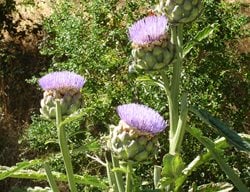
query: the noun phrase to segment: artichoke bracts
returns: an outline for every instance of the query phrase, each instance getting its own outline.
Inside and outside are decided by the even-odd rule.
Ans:
[[[137,69],[141,70],[150,71],[160,70],[166,67],[172,60],[174,56],[174,52],[173,45],[171,44],[166,32],[168,28],[168,19],[164,16],[148,16],[138,21],[129,28],[129,37],[132,42],[132,50],[133,62],[131,67]]]
[[[62,93],[55,91],[50,91],[52,90],[48,91],[45,91],[43,95],[43,98],[40,103],[41,105],[40,111],[42,115],[46,117],[47,118],[55,118],[56,116],[56,102],[57,98],[60,102],[61,112],[62,115],[69,115],[81,107],[81,96],[80,92],[76,93],[72,92],[66,93]]]
[[[59,100],[62,115],[69,115],[75,111],[80,108],[81,102],[81,97],[80,90],[84,84],[85,83],[85,79],[83,77],[72,72],[65,71],[63,72],[56,72],[48,74],[43,77],[38,81],[40,85],[44,91],[43,98],[41,101],[41,106],[40,110],[41,114],[47,118],[55,118],[56,112],[56,100]]]
[[[194,21],[199,15],[201,10],[201,6],[202,6],[201,0],[167,0],[164,7],[164,11],[168,17],[169,18],[169,22],[174,23],[186,23]]]
[[[111,131],[109,144],[109,147],[114,154],[121,160],[126,161],[130,160],[136,162],[144,161],[152,157],[156,153],[158,141],[157,140],[157,134],[163,131],[166,127],[166,123],[162,117],[158,113],[152,109],[146,106],[132,103],[118,106],[117,110],[119,115],[121,119],[118,126],[114,127]]]

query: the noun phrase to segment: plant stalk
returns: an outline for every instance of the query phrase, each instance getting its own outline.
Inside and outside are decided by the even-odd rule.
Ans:
[[[122,174],[120,172],[116,171],[114,171],[114,173],[118,189],[118,192],[124,192],[124,183],[122,178]],[[113,168],[120,167],[119,162],[113,155],[111,152],[112,164],[113,162]]]
[[[74,178],[73,169],[71,161],[71,159],[67,143],[67,140],[65,131],[64,126],[61,126],[62,118],[61,112],[60,101],[58,100],[56,100],[56,123],[58,135],[60,149],[63,157],[64,164],[66,171],[68,181],[71,192],[77,192],[77,190]]]
[[[176,146],[181,146],[182,138],[182,136],[184,133],[183,129],[185,128],[185,121],[186,117],[180,117],[179,119],[179,104],[180,84],[182,67],[183,51],[183,26],[184,25],[180,24],[177,26],[172,26],[171,29],[171,43],[175,46],[176,54],[176,60],[173,64],[173,73],[171,81],[170,89],[170,93],[168,96],[169,107],[170,119],[170,124],[169,139],[170,143],[169,152],[170,154],[174,155],[179,152],[180,148]],[[183,121],[179,123],[178,121]],[[182,135],[179,137],[180,133]],[[178,143],[178,145],[175,144]]]
[[[118,188],[114,173],[110,170],[112,170],[112,163],[107,156],[107,152],[105,156],[106,164],[106,169],[109,182],[110,188],[114,190],[114,191],[118,191]]]
[[[127,163],[127,168],[126,179],[126,183],[125,192],[133,192],[132,182],[133,172],[132,164],[129,160]]]
[[[52,174],[49,166],[47,162],[43,164],[45,165],[44,166],[47,177],[47,179],[51,188],[53,192],[59,192],[59,190],[57,186],[56,182]]]

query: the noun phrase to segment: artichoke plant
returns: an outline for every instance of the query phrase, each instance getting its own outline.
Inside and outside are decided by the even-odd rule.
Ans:
[[[118,114],[121,119],[118,125],[111,130],[109,145],[112,152],[121,160],[126,161],[131,160],[129,161],[139,162],[147,160],[155,154],[157,150],[157,146],[158,142],[157,138],[157,134],[165,130],[167,124],[159,113],[148,107],[140,104],[130,103],[132,104],[127,104],[118,106],[117,110]]]
[[[174,55],[174,50],[172,44],[171,44],[167,34],[168,26],[168,19],[164,16],[159,16],[154,15],[143,18],[132,25],[129,29],[129,37],[132,42],[132,50],[133,62],[131,66],[131,70],[133,69],[137,70],[152,71],[160,70],[164,68],[170,64],[173,59]]]
[[[80,90],[84,84],[85,83],[85,79],[81,76],[74,73],[72,72],[64,71],[62,72],[55,72],[48,74],[44,76],[39,80],[39,84],[42,88],[44,91],[43,98],[41,101],[41,106],[40,111],[43,116],[47,118],[55,118],[56,114],[56,106],[55,101],[58,100],[60,101],[60,106],[62,115],[68,115],[80,108],[81,102],[81,97]]]

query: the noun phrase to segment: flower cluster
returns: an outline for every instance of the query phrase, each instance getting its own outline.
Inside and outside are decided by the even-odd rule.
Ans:
[[[63,71],[61,72],[56,72],[50,73],[44,76],[39,80],[39,84],[42,88],[44,91],[55,90],[60,90],[64,89],[73,90],[80,90],[83,86],[85,82],[85,80],[83,77],[72,72],[67,71]]]
[[[153,15],[155,16],[149,16],[142,19],[133,24],[129,29],[129,37],[132,42],[133,51],[132,49],[132,55],[134,59],[132,64],[129,69],[132,71],[136,69],[148,71],[153,71],[160,70],[164,68],[170,64],[173,59],[174,55],[174,50],[172,45],[169,40],[167,33],[168,27],[168,19],[164,16],[159,16]]]
[[[76,110],[80,108],[81,104],[81,97],[80,90],[83,86],[85,83],[85,79],[81,76],[72,72],[67,71],[63,71],[61,72],[56,72],[50,73],[44,76],[39,80],[39,84],[44,91],[43,98],[40,103],[41,105],[40,111],[43,116],[47,118],[55,118],[56,114],[56,100],[59,100],[62,115],[69,115],[76,111]]]
[[[156,135],[161,132],[164,131],[167,125],[166,121],[155,111],[147,106],[133,103],[129,104],[121,105],[117,107],[117,112],[121,119],[118,125],[111,130],[110,139],[108,145],[111,150],[119,159],[127,161],[128,160],[136,162],[144,161],[148,159],[157,153],[158,145],[158,140]]]
[[[129,37],[132,42],[137,45],[146,45],[151,43],[155,41],[158,41],[165,36],[166,32],[168,28],[168,24],[167,26],[168,21],[166,17],[164,16],[148,16],[138,21],[132,25],[129,29]]]
[[[154,135],[160,132],[164,131],[167,125],[166,121],[163,118],[159,113],[152,109],[144,105],[132,103],[131,104],[127,104],[118,106],[117,109],[118,114],[120,118],[130,126],[144,132],[146,132]]]

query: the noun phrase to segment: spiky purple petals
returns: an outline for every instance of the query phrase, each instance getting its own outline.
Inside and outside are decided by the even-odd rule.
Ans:
[[[142,131],[153,134],[156,134],[163,131],[166,128],[167,124],[166,122],[160,114],[154,110],[144,105],[132,103],[130,104],[126,104],[118,106],[117,109],[118,114],[121,119],[122,120],[130,126]]]
[[[53,90],[59,90],[64,89],[71,90],[80,90],[83,86],[85,82],[85,79],[81,76],[73,72],[65,71],[61,71],[63,72],[53,72],[48,74],[44,76],[39,80],[39,84],[44,91]]]
[[[168,21],[166,17],[164,16],[148,16],[138,21],[132,25],[129,29],[129,37],[131,41],[135,44],[140,45],[145,45],[150,43],[154,41],[160,40],[165,34],[166,31],[168,27]]]

